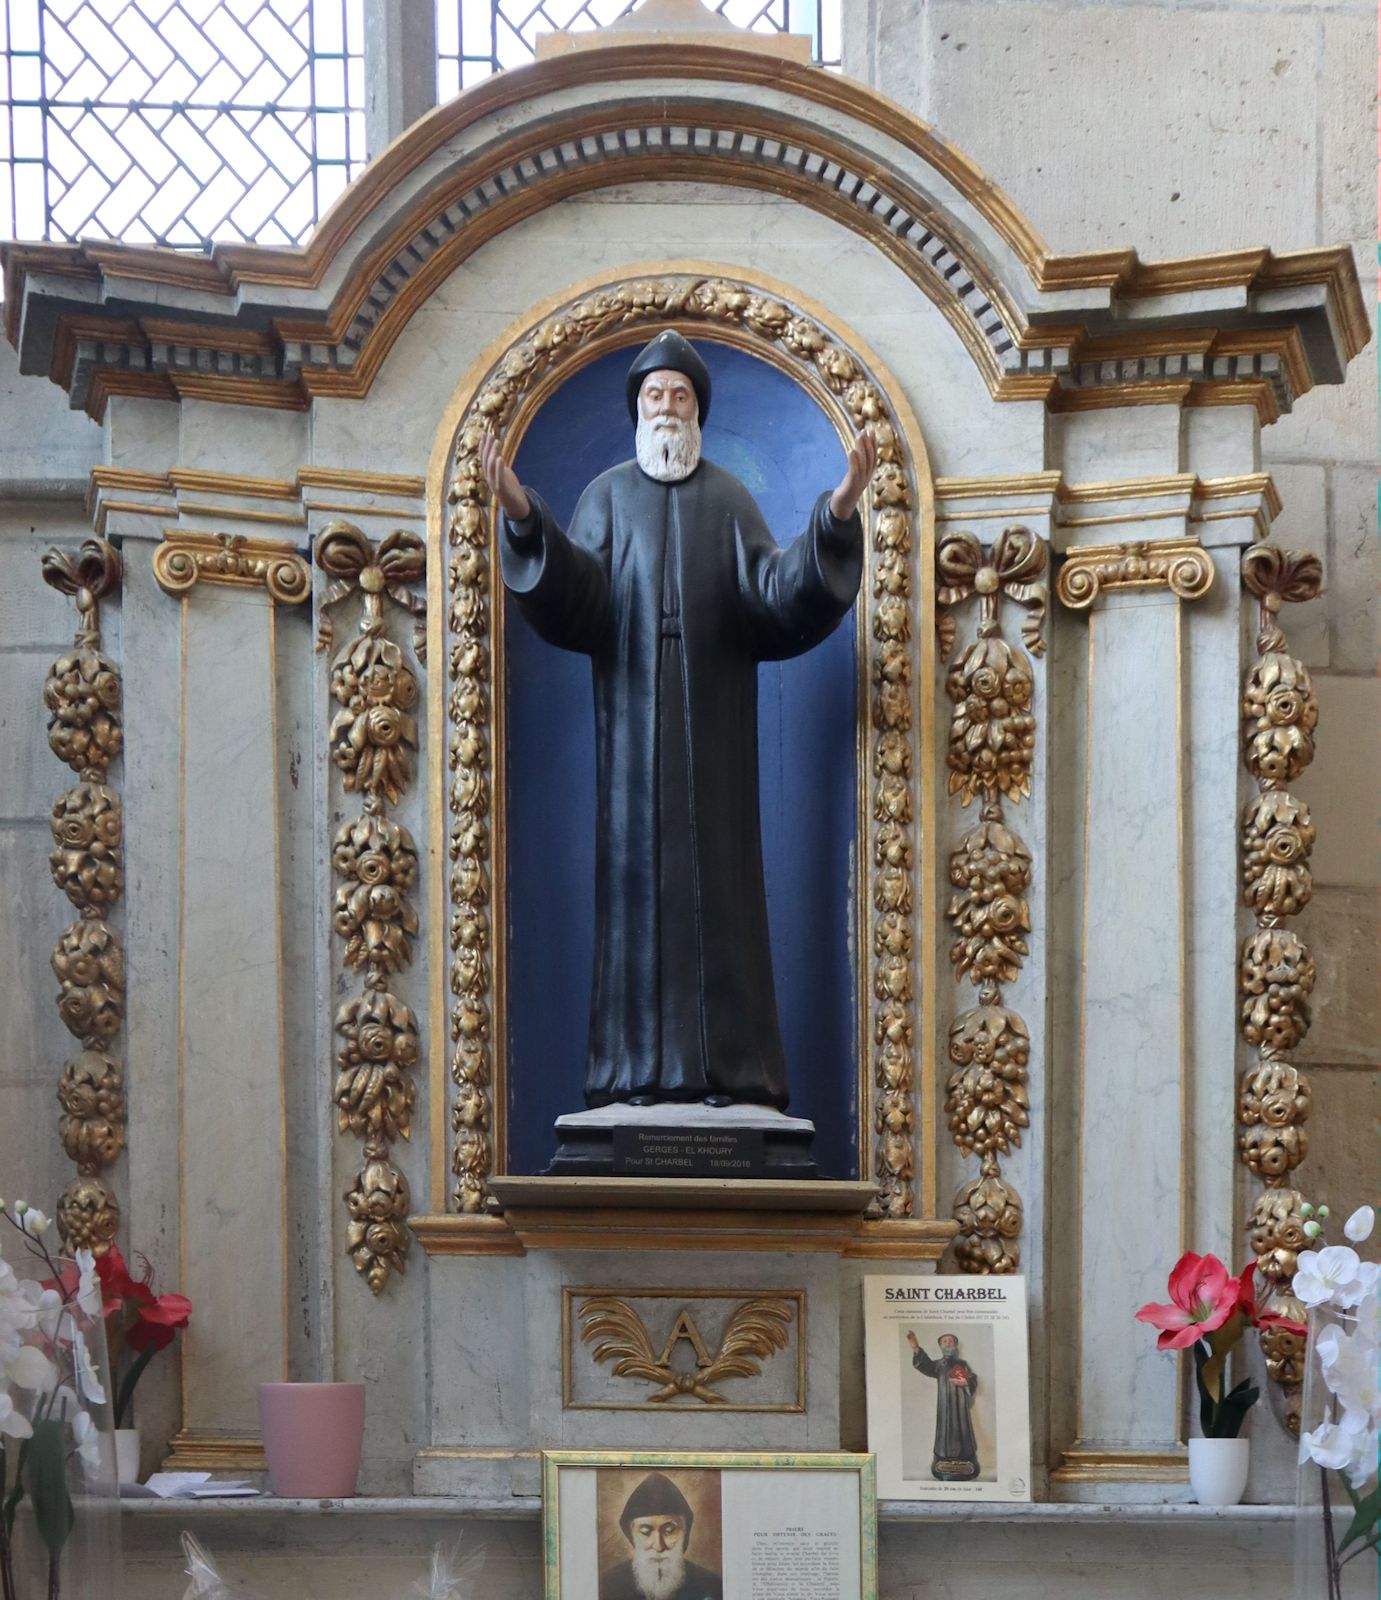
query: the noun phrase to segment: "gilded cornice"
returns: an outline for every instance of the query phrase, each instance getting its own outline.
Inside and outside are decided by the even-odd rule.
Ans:
[[[5,246],[7,332],[24,353],[97,417],[112,392],[302,409],[315,395],[364,396],[400,329],[438,283],[485,240],[566,196],[620,182],[700,179],[785,195],[835,218],[896,261],[951,322],[997,400],[1049,399],[1060,408],[1158,403],[1237,403],[1255,404],[1266,421],[1316,381],[1333,381],[1371,333],[1351,254],[1345,247],[1275,256],[1261,249],[1147,264],[1129,250],[1054,257],[1004,194],[972,163],[895,105],[844,78],[721,45],[660,45],[581,53],[494,77],[420,120],[346,191],[302,250],[222,244],[206,259],[152,247],[109,244]],[[1179,311],[1169,300],[1211,291],[1241,291],[1249,325],[1228,335],[1200,325],[1179,335],[1154,324],[1128,336],[1121,301],[1137,300],[1140,321]],[[1270,306],[1271,320],[1252,327],[1256,297],[1318,289],[1315,304]],[[417,181],[420,166],[463,137],[469,144],[429,187]],[[103,317],[80,282],[110,288],[117,278],[122,316]],[[1057,317],[1039,303],[1046,293],[1082,291],[1083,306]],[[585,90],[585,102],[556,111],[541,97]],[[227,299],[225,317],[206,317],[207,294]],[[21,318],[26,286],[46,315]],[[146,284],[148,316],[129,316]],[[960,207],[972,207],[980,222],[959,224]],[[687,85],[679,95],[664,92],[667,79]],[[599,91],[617,81],[624,95]]]

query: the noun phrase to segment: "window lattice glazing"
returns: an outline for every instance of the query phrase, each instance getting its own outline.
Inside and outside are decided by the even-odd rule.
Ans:
[[[362,0],[0,0],[0,237],[70,239],[97,236],[196,248],[219,238],[301,244],[327,206],[364,163]]]
[[[604,26],[637,9],[643,0],[437,0],[438,98],[443,101],[500,69],[523,65],[533,59],[538,34],[557,29],[587,30]],[[816,63],[837,68],[840,60],[839,0],[712,0],[711,8],[737,26],[760,32],[798,32],[811,34],[814,42],[813,55]]]

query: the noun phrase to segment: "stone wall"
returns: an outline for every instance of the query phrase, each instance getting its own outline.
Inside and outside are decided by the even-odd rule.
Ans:
[[[1372,143],[1375,126],[1377,20],[1367,0],[1152,0],[1134,5],[1118,0],[844,0],[844,70],[924,118],[986,171],[1056,251],[1133,247],[1146,259],[1268,245],[1277,250],[1350,242],[1369,301],[1376,281]],[[1317,761],[1298,786],[1318,824],[1314,899],[1297,924],[1319,961],[1313,1028],[1301,1056],[1313,1086],[1310,1157],[1299,1175],[1304,1190],[1342,1210],[1376,1197],[1374,1129],[1381,1091],[1374,1069],[1381,1019],[1375,967],[1381,851],[1376,825],[1381,776],[1374,733],[1381,720],[1377,659],[1377,375],[1375,339],[1339,387],[1317,390],[1262,435],[1262,465],[1274,475],[1285,507],[1272,532],[1278,543],[1316,550],[1325,563],[1326,596],[1284,617],[1291,644],[1314,674],[1321,705]]]

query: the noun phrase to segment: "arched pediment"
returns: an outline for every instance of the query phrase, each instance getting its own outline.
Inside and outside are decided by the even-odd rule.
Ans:
[[[830,216],[888,257],[945,316],[996,400],[1045,400],[1053,407],[1144,398],[1146,384],[1170,385],[1175,396],[1250,401],[1269,422],[1316,381],[1333,382],[1370,334],[1351,255],[1344,247],[1275,255],[1264,249],[1146,264],[1130,249],[1057,257],[1004,193],[930,127],[864,87],[823,71],[720,45],[636,44],[579,52],[494,77],[419,120],[346,190],[304,249],[221,244],[206,257],[112,243],[6,247],[6,327],[25,372],[45,372],[68,391],[72,404],[100,416],[107,394],[184,395],[302,409],[316,396],[363,397],[409,317],[484,242],[563,198],[616,185],[685,180],[769,192]]]

